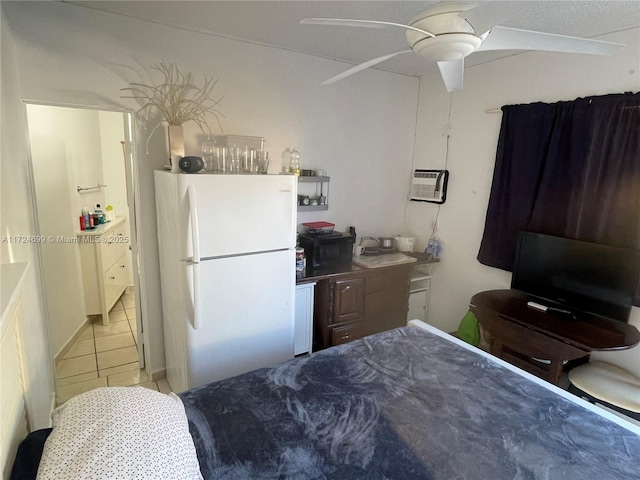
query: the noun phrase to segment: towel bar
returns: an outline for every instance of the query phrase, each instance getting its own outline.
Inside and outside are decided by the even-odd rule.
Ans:
[[[96,189],[105,188],[108,186],[100,183],[98,183],[97,186],[91,187],[83,187],[77,186],[77,192],[79,193],[83,191],[95,190]]]

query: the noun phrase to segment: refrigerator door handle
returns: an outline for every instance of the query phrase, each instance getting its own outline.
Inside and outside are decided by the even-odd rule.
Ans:
[[[194,330],[198,330],[200,327],[200,310],[199,306],[200,292],[200,264],[195,262],[192,266],[193,282],[193,326]]]
[[[187,186],[187,192],[189,204],[189,212],[191,224],[191,228],[192,246],[193,254],[189,262],[192,268],[193,292],[193,326],[194,330],[198,330],[200,326],[200,314],[199,310],[200,290],[200,273],[199,264],[200,260],[199,237],[199,230],[197,216],[197,208],[195,187],[192,185]]]

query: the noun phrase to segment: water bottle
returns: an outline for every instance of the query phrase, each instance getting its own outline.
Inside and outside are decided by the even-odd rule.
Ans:
[[[434,254],[434,258],[438,259],[442,250],[442,244],[438,237],[435,238]]]
[[[431,237],[428,242],[427,248],[424,253],[430,254],[433,258],[439,258],[442,248],[441,242],[438,237]]]
[[[295,149],[291,151],[291,162],[290,169],[291,173],[295,174],[296,175],[300,175],[300,160],[301,154]]]

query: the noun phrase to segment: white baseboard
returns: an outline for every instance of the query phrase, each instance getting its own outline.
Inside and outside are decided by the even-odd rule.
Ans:
[[[166,369],[162,369],[157,371],[151,372],[151,381],[157,381],[166,378]]]
[[[90,326],[91,324],[91,316],[87,316],[86,320],[80,325],[74,334],[65,344],[55,356],[54,361],[56,365],[61,361],[84,331],[85,327]]]

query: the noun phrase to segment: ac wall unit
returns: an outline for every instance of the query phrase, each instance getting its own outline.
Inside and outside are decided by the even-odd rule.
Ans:
[[[411,201],[418,201],[442,204],[445,202],[449,174],[448,170],[435,170],[415,169],[413,172],[411,192]]]

